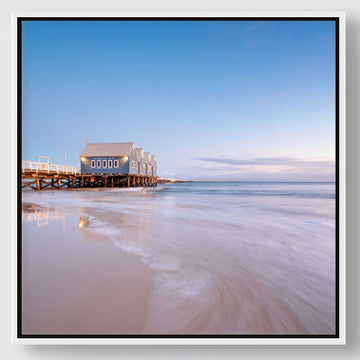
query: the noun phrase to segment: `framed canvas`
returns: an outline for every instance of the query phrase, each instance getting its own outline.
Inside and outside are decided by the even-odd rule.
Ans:
[[[29,344],[345,344],[345,15],[340,12],[250,12],[178,13],[68,14],[13,14],[13,169],[14,185],[13,297],[13,341]]]

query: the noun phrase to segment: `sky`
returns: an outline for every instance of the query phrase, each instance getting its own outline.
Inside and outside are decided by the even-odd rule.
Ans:
[[[132,142],[157,156],[158,175],[185,179],[263,181],[335,181],[335,21],[24,21],[22,30],[22,160],[37,161],[37,155],[50,156],[50,163],[80,166],[80,155],[86,143],[117,142]]]

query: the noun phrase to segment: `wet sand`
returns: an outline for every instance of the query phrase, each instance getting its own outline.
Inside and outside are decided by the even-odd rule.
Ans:
[[[33,221],[24,221],[23,229],[23,334],[137,334],[141,332],[147,317],[152,271],[141,263],[137,256],[120,251],[114,247],[108,237],[89,231],[81,218],[52,209],[41,209],[32,204],[28,204],[23,207],[26,218],[28,210],[35,215]],[[47,216],[49,221],[46,225],[42,224]]]

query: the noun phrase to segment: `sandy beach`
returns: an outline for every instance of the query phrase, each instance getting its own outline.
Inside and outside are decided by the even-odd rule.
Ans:
[[[23,193],[23,334],[267,334],[332,334],[335,330],[335,250],[333,184],[209,184],[187,183],[160,187],[156,189],[115,190],[82,190],[29,192]]]

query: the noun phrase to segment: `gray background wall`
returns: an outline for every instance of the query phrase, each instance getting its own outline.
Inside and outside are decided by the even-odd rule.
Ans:
[[[12,199],[9,189],[12,182],[8,176],[3,179],[1,190],[1,225],[3,230],[0,243],[1,249],[0,281],[2,285],[0,335],[0,353],[6,359],[77,359],[146,359],[153,357],[160,359],[277,359],[355,359],[360,358],[360,309],[360,283],[358,279],[360,272],[359,251],[360,228],[359,213],[360,195],[359,189],[360,179],[359,155],[360,151],[360,105],[359,98],[360,74],[359,70],[360,58],[360,2],[356,0],[298,0],[294,1],[282,0],[253,0],[249,2],[242,2],[235,0],[175,0],[171,1],[159,0],[134,0],[130,1],[104,0],[64,0],[60,1],[36,0],[3,0],[0,4],[0,37],[2,53],[0,71],[0,89],[2,129],[0,133],[0,146],[3,154],[9,154],[11,147],[10,129],[11,125],[10,91],[11,85],[10,56],[11,50],[10,15],[12,11],[62,11],[76,10],[86,12],[90,10],[137,10],[144,14],[144,9],[150,10],[163,9],[176,11],[182,9],[193,10],[195,15],[197,9],[213,10],[215,15],[220,10],[346,10],[347,16],[347,199],[347,346],[212,346],[92,346],[27,346],[10,343],[11,314],[10,310],[11,268],[11,243]],[[11,166],[11,158],[7,156],[1,162],[9,173]]]

